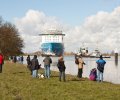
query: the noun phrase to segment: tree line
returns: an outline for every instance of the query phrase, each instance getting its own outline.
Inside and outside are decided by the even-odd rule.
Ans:
[[[0,19],[0,51],[4,56],[6,60],[9,56],[19,55],[23,53],[22,50],[23,46],[24,48],[24,43],[22,38],[21,38],[17,28],[16,27],[16,26],[9,22],[3,20],[1,16]]]

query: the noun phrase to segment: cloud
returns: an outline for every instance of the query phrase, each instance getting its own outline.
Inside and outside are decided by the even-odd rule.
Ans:
[[[120,41],[120,27],[119,29],[120,23],[120,7],[115,8],[111,13],[110,13],[102,11],[98,12],[96,15],[92,15],[87,17],[84,22],[81,26],[77,26],[72,30],[72,34],[76,34],[72,36],[70,43],[68,47],[71,45],[72,46],[71,49],[75,47],[74,45],[76,44],[79,48],[82,44],[82,43],[86,44],[88,47],[94,49],[98,47],[99,48],[101,52],[107,51],[111,51],[115,49],[115,48],[119,48],[120,50],[120,45],[119,47]],[[74,39],[76,40],[73,40]]]
[[[40,47],[41,38],[40,38],[39,34],[45,32],[47,30],[54,29],[65,30],[66,26],[64,24],[64,29],[62,23],[55,17],[47,16],[42,12],[41,11],[29,10],[23,18],[15,18],[15,24],[17,27],[25,43],[25,47],[23,51],[26,52],[31,52],[38,51]]]
[[[40,38],[41,37],[27,34],[21,34],[21,36],[24,40],[25,45],[24,52],[28,52],[31,53],[31,52],[39,50],[40,44]]]
[[[33,10],[29,10],[23,18],[16,18],[15,20],[15,24],[19,30],[20,33],[25,42],[25,47],[24,52],[30,52],[39,50],[41,38],[37,35],[46,30],[53,29],[58,29],[63,31],[66,35],[64,39],[65,49],[65,51],[73,51],[73,52],[79,48],[82,44],[83,42],[87,47],[88,45],[88,49],[94,49],[98,47],[102,52],[106,51],[111,51],[115,49],[116,48],[120,49],[120,45],[119,47],[120,41],[120,7],[117,7],[110,13],[102,11],[99,11],[96,15],[92,15],[87,17],[82,25],[78,26],[71,27],[70,25],[64,24],[58,19],[56,17],[52,16],[46,16],[44,12]]]

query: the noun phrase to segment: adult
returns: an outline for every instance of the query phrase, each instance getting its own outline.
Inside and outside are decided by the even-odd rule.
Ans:
[[[66,69],[62,55],[58,60],[58,62],[57,66],[59,70],[59,80],[60,82],[62,77],[64,82],[66,81],[65,78],[65,69]]]
[[[31,61],[31,65],[32,73],[32,77],[37,77],[38,75],[39,63],[37,57],[37,55],[34,55],[33,59]]]
[[[44,63],[45,74],[45,78],[50,78],[50,65],[52,62],[52,60],[48,54],[44,59],[43,61]]]
[[[106,63],[105,59],[104,61],[102,56],[103,55],[101,55],[99,60],[96,61],[97,65],[97,70],[98,74],[97,78],[98,82],[103,82],[103,77],[104,67]]]
[[[10,56],[9,59],[10,62],[13,62],[13,56]]]
[[[2,73],[2,66],[4,63],[4,59],[2,54],[0,52],[0,73]]]
[[[30,65],[31,63],[30,55],[28,55],[26,59],[27,63],[27,65]]]
[[[23,64],[24,58],[25,57],[21,56],[20,59],[21,64]]]
[[[30,71],[32,76],[32,72],[31,63],[31,59],[29,54],[26,59],[27,63],[27,67]]]
[[[15,56],[13,56],[13,62],[16,63],[17,61],[17,57]]]
[[[84,60],[83,62],[82,56],[77,57],[79,58],[75,58],[78,59],[78,78],[82,78],[83,69],[83,65],[85,65]]]

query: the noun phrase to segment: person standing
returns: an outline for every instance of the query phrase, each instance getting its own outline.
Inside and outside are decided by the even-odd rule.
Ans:
[[[2,66],[4,63],[4,59],[2,54],[0,52],[0,73],[2,73]]]
[[[28,55],[26,59],[27,63],[27,65],[30,65],[31,63],[30,55]]]
[[[45,78],[50,78],[50,64],[52,63],[52,59],[47,55],[44,59],[43,61],[44,63],[45,74]]]
[[[37,55],[34,55],[33,59],[31,61],[31,65],[32,73],[32,77],[37,77],[38,75],[39,63],[37,57]]]
[[[105,59],[104,61],[102,56],[103,55],[101,55],[99,60],[96,61],[97,65],[97,70],[98,74],[97,78],[98,82],[103,82],[103,77],[104,67],[106,63]]]
[[[80,56],[76,59],[78,59],[78,78],[82,78],[83,69],[83,65],[85,65],[84,60],[83,62],[82,56]]]
[[[32,76],[32,72],[31,63],[30,55],[28,55],[26,59],[27,63],[27,67],[30,71]]]
[[[23,64],[24,58],[25,57],[21,56],[20,59],[21,64]]]
[[[62,55],[58,60],[58,62],[57,66],[59,70],[59,81],[61,81],[62,76],[63,78],[64,83],[66,81],[65,78],[65,69],[66,69]]]
[[[15,56],[13,56],[13,62],[16,63],[17,61],[17,57]]]
[[[12,64],[13,57],[11,56],[9,56],[9,60]]]

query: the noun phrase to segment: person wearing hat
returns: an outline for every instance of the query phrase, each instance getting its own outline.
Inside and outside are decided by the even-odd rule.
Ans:
[[[2,66],[4,63],[4,59],[2,54],[0,52],[0,73],[2,73]]]
[[[97,65],[97,73],[98,71],[97,80],[99,82],[103,82],[103,77],[104,67],[106,63],[105,59],[104,61],[102,56],[101,54],[99,60],[96,61]]]
[[[65,70],[66,68],[64,63],[63,56],[61,56],[58,60],[57,66],[59,70],[59,80],[60,82],[62,77],[63,79],[64,83],[66,81],[65,78]]]

